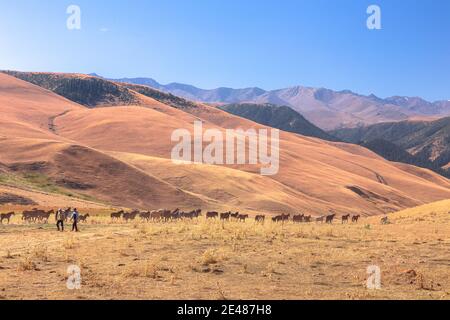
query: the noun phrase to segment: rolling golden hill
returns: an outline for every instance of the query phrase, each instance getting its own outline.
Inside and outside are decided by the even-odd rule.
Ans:
[[[38,173],[60,188],[90,197],[100,202],[120,206],[152,209],[181,207],[187,209],[198,207],[209,209],[275,213],[286,212],[291,213],[302,212],[320,215],[332,210],[338,213],[359,213],[370,215],[391,212],[431,202],[450,198],[450,184],[448,180],[428,170],[389,162],[366,149],[355,145],[329,142],[285,132],[280,134],[280,171],[275,176],[260,176],[258,166],[242,165],[225,166],[192,164],[188,165],[176,165],[169,159],[172,147],[171,136],[173,130],[182,128],[192,131],[194,121],[202,120],[205,129],[214,128],[221,130],[240,128],[267,128],[207,105],[190,103],[186,109],[172,104],[173,98],[156,94],[140,88],[138,93],[125,84],[102,85],[103,89],[120,87],[127,91],[104,92],[102,96],[115,103],[108,105],[103,98],[97,107],[91,105],[87,107],[71,102],[52,92],[8,75],[0,74],[0,109],[2,113],[0,132],[0,146],[5,152],[0,153],[0,163],[10,172],[20,175]],[[114,92],[120,92],[121,97],[132,97],[131,104],[120,105],[120,100],[113,97]],[[69,75],[80,81],[94,81],[88,76]],[[46,87],[51,89],[55,86],[46,82]],[[59,74],[55,81],[65,78]]]

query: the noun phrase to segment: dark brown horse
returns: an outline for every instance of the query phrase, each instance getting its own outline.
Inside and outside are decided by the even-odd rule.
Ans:
[[[229,221],[230,220],[231,212],[227,212],[225,213],[221,213],[220,216],[220,220],[227,221]]]
[[[326,223],[331,224],[332,224],[334,219],[336,215],[337,214],[334,214],[326,216]]]
[[[120,211],[112,213],[111,213],[110,217],[111,215],[111,219],[112,221],[116,220],[119,220],[124,212],[125,211],[121,210]]]
[[[247,214],[239,214],[237,218],[239,220],[237,221],[245,222],[246,220],[247,218],[248,220],[249,215]]]
[[[3,220],[7,220],[9,225],[10,221],[10,220],[12,216],[15,216],[15,213],[14,212],[10,212],[8,213],[4,213],[0,214],[0,223],[3,224]]]
[[[342,219],[342,224],[347,223],[348,223],[349,219],[351,215],[349,214],[345,215],[343,215],[341,219]]]
[[[207,212],[206,217],[206,219],[215,219],[219,217],[219,213],[214,211],[210,212]]]
[[[360,215],[355,215],[353,216],[352,217],[352,221],[353,223],[357,223],[360,217]]]
[[[78,217],[79,222],[87,222],[87,218],[91,217],[90,216],[88,212],[87,214],[83,215],[79,215],[79,219]]]

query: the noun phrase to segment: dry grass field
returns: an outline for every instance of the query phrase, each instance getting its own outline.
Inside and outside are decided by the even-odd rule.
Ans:
[[[446,299],[450,299],[450,199],[389,215],[390,224],[382,225],[379,217],[362,218],[357,224],[343,224],[338,220],[332,225],[312,223],[308,224],[278,224],[268,221],[263,225],[257,225],[251,218],[244,223],[234,222],[206,221],[204,217],[194,221],[162,223],[112,223],[104,210],[91,211],[92,216],[89,222],[81,225],[81,232],[76,234],[69,232],[57,233],[52,219],[48,225],[23,224],[19,215],[8,225],[0,225],[0,299]],[[68,265],[78,265],[81,269],[82,285],[80,290],[69,290],[66,286]],[[381,290],[370,290],[366,288],[367,268],[372,264],[381,268]]]

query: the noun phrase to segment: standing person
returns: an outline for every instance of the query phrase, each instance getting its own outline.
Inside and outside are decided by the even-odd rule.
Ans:
[[[56,224],[58,231],[64,232],[64,225],[65,217],[65,213],[62,209],[58,209],[55,217],[57,222]],[[61,230],[60,228],[61,226]]]
[[[79,218],[79,214],[76,208],[75,207],[72,213],[71,219],[73,220],[72,228],[72,232],[74,231],[79,232],[77,225],[78,220]]]

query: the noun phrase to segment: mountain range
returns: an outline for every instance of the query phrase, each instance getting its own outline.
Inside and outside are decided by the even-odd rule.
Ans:
[[[357,213],[368,215],[385,213],[450,198],[450,181],[432,171],[405,164],[387,161],[364,147],[352,144],[328,141],[285,131],[280,131],[280,170],[275,176],[260,176],[260,166],[247,164],[223,165],[174,164],[171,160],[172,143],[170,138],[175,129],[185,129],[192,132],[194,121],[203,121],[205,129],[214,128],[223,132],[227,129],[271,129],[266,126],[203,103],[188,100],[141,85],[120,83],[88,75],[70,74],[7,72],[0,75],[0,195],[7,195],[2,199],[17,199],[45,207],[70,205],[75,202],[78,207],[111,206],[145,209],[180,208],[187,210],[197,208],[267,214],[304,212],[317,216],[332,211],[338,214]]]
[[[348,90],[342,91],[335,91],[323,88],[313,88],[301,86],[296,86],[288,88],[268,91],[255,87],[239,89],[225,88],[220,88],[209,90],[201,89],[191,85],[176,83],[163,85],[150,78],[122,78],[113,81],[144,85],[194,101],[218,104],[252,103],[261,104],[270,104],[290,107],[301,114],[308,120],[323,130],[332,130],[342,128],[351,128],[385,122],[412,120],[416,119],[423,120],[433,120],[439,117],[450,115],[450,101],[429,102],[418,97],[406,97],[396,96],[383,99],[374,95],[364,96]]]

